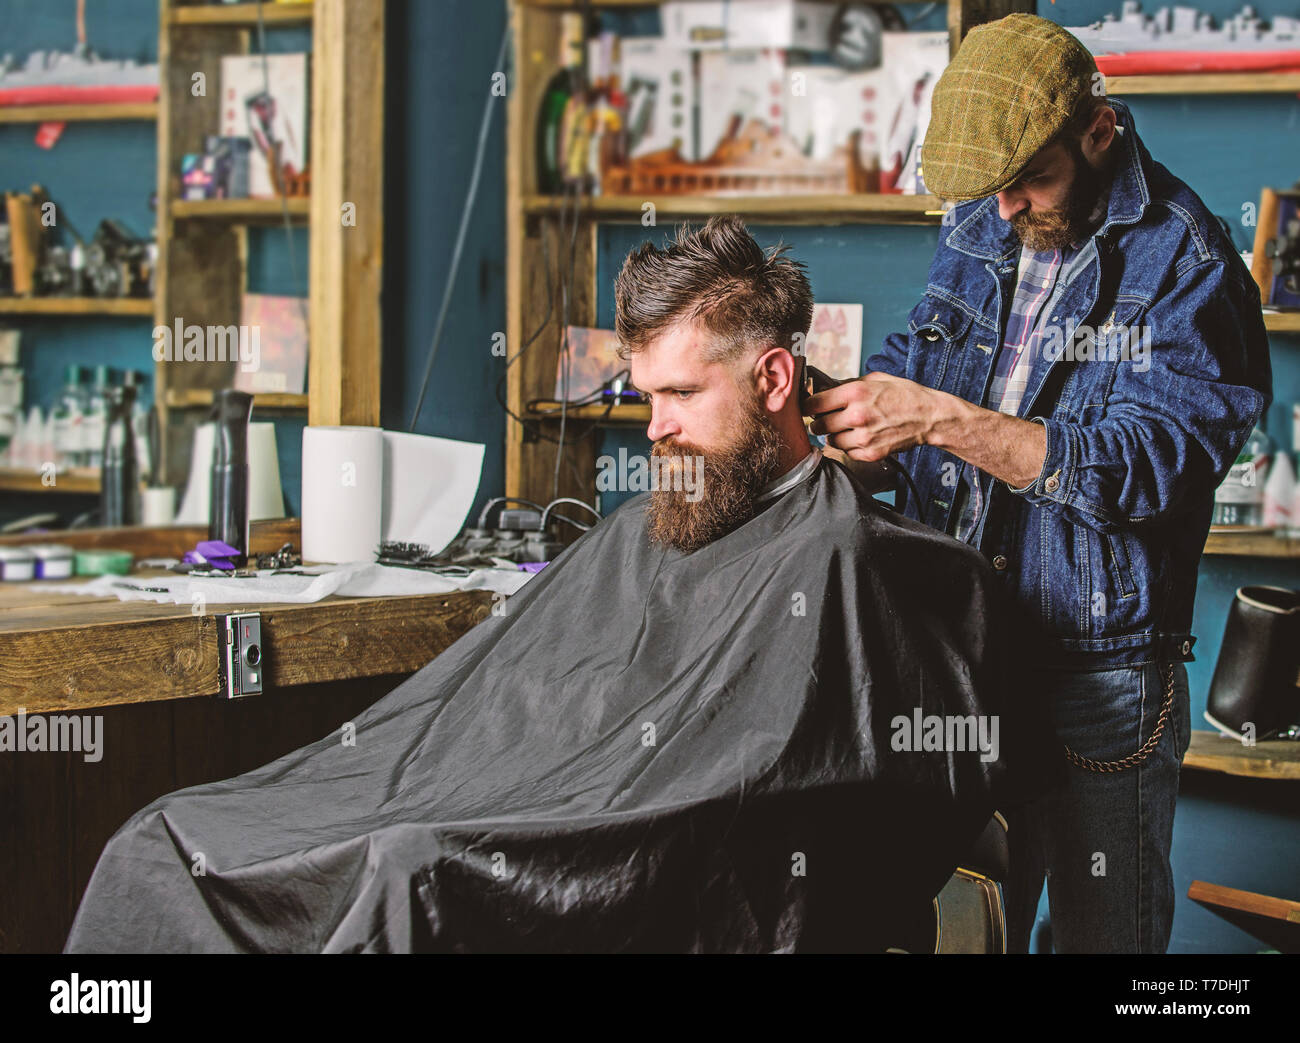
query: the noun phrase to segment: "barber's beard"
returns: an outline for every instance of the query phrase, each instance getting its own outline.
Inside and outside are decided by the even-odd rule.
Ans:
[[[668,437],[654,444],[652,451],[660,477],[660,487],[652,491],[647,514],[651,541],[689,554],[734,530],[753,516],[758,495],[778,474],[784,441],[754,399],[747,403],[739,420],[740,430],[734,440],[722,449],[706,452]],[[688,483],[674,480],[675,469],[693,467],[696,480],[693,493]]]
[[[1074,179],[1063,207],[1037,213],[1022,212],[1010,218],[1014,231],[1024,245],[1036,252],[1042,252],[1063,249],[1082,239],[1091,229],[1090,215],[1096,206],[1107,177],[1087,162],[1076,142],[1070,152],[1075,168]]]

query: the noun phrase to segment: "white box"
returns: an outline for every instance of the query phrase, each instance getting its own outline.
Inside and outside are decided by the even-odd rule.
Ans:
[[[933,89],[949,61],[949,34],[945,31],[929,32],[884,32],[882,44],[882,77],[879,116],[881,146],[880,159],[882,191],[901,191],[905,194],[916,194],[919,186],[918,177],[920,147],[929,119]]]
[[[266,198],[276,196],[267,161],[260,150],[250,125],[246,101],[268,88],[276,108],[271,126],[272,136],[281,143],[280,159],[282,168],[290,168],[299,173],[305,169],[309,158],[307,135],[307,54],[268,54],[264,71],[262,55],[228,55],[221,58],[221,88],[220,136],[249,139],[252,145],[249,161],[249,195],[254,198]]]
[[[825,51],[829,49],[830,29],[838,4],[801,0],[667,0],[660,8],[664,38],[675,45],[695,50],[716,50],[726,48],[763,48]]]
[[[658,37],[625,37],[620,41],[619,52],[620,83],[630,102],[629,132],[645,122],[645,134],[631,143],[630,159],[676,145],[683,159],[691,163],[697,159],[694,114],[696,91],[692,54]]]
[[[703,52],[699,57],[699,151],[702,158],[709,157],[727,133],[735,117],[740,116],[739,132],[753,120],[759,120],[771,134],[785,131],[789,91],[785,79],[785,54],[777,50],[742,49]]]

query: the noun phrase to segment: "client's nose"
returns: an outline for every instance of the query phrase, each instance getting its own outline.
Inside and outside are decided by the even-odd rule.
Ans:
[[[647,436],[651,442],[657,442],[666,437],[681,434],[680,425],[660,413],[658,407],[652,404],[652,419],[647,431]]]

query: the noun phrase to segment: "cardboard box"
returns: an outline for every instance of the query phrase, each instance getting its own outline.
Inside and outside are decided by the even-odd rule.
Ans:
[[[920,176],[920,148],[929,119],[933,90],[949,60],[949,37],[946,31],[930,32],[884,32],[882,44],[880,126],[881,151],[880,155],[881,191],[914,194],[925,191]]]
[[[717,50],[729,48],[828,50],[831,24],[838,4],[800,0],[746,0],[739,2],[720,0],[669,0],[660,7],[664,39],[677,46],[694,50]]]
[[[300,174],[309,163],[307,114],[308,110],[307,54],[268,54],[264,70],[262,55],[228,55],[221,59],[221,104],[219,137],[248,139],[251,143],[248,194],[255,199],[276,196],[267,160],[259,144],[260,124],[248,106],[248,101],[269,92],[275,111],[270,123],[272,138],[280,144],[280,167]]]
[[[699,150],[701,158],[709,157],[727,133],[736,117],[740,117],[739,130],[756,118],[772,133],[781,133],[786,129],[787,104],[791,96],[786,81],[786,56],[782,51],[745,49],[704,52],[699,57]]]
[[[634,158],[676,145],[683,159],[692,162],[698,158],[695,128],[696,84],[693,69],[693,54],[658,37],[625,37],[620,41],[619,52],[620,83],[629,100],[629,157]]]

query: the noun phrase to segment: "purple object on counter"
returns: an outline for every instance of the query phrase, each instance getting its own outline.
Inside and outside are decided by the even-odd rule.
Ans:
[[[186,552],[182,559],[185,563],[200,565],[205,565],[225,571],[234,571],[235,565],[231,559],[240,553],[237,549],[220,540],[198,541],[195,550]]]
[[[519,565],[520,570],[532,573],[538,573],[550,563],[548,562],[526,562]]]

